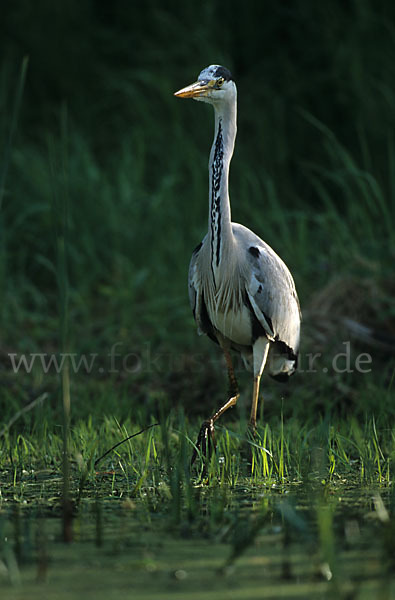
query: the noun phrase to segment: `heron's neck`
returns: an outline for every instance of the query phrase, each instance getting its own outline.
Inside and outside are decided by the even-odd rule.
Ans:
[[[215,133],[209,161],[209,212],[208,233],[210,245],[210,254],[212,270],[214,277],[220,268],[223,256],[229,257],[233,244],[233,237],[231,223],[231,213],[228,189],[229,167],[233,152],[236,134],[236,99],[233,103],[229,103],[219,108],[215,107]]]

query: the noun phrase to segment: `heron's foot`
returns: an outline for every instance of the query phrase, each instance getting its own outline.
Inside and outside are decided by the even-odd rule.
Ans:
[[[256,421],[254,421],[250,420],[247,429],[247,435],[249,438],[254,440],[255,439],[257,434],[256,429]]]
[[[191,465],[193,465],[199,453],[200,453],[205,460],[209,460],[215,447],[216,447],[215,438],[214,422],[212,418],[211,419],[204,421],[202,425],[197,439],[196,446],[194,449],[191,460]]]

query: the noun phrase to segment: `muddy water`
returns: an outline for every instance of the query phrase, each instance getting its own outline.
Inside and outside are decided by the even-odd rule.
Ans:
[[[61,539],[60,479],[44,474],[15,497],[11,483],[3,483],[0,508],[0,599],[82,598],[98,600],[116,598],[205,599],[312,598],[386,599],[395,598],[395,529],[391,509],[391,491],[363,488],[345,483],[325,487],[320,485],[259,488],[238,487],[232,490],[195,489],[196,514],[174,510],[174,498],[159,497],[148,489],[141,497],[132,499],[112,486],[96,487],[94,497],[86,493],[75,509],[72,544],[64,544]]]

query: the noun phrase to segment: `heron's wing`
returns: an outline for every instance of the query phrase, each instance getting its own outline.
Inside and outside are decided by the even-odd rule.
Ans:
[[[299,304],[292,276],[284,262],[265,242],[244,226],[232,223],[233,231],[239,247],[239,253],[242,258],[246,293],[254,314],[268,338],[274,341],[283,342],[292,352],[296,354],[299,344],[300,322],[301,318]]]
[[[188,290],[190,303],[195,320],[197,324],[199,334],[208,333],[208,329],[211,329],[211,325],[206,322],[208,318],[206,309],[203,298],[202,284],[199,267],[199,254],[206,238],[205,238],[193,251],[189,267],[188,282]]]
[[[189,299],[191,307],[194,317],[196,312],[196,303],[197,295],[198,291],[194,276],[195,274],[195,261],[193,255],[189,266],[188,283],[188,289]]]
[[[297,352],[299,341],[300,319],[300,309],[297,295],[293,279],[285,264],[268,245],[261,241],[259,245],[250,246],[247,251],[249,264],[249,277],[246,284],[246,291],[253,310],[256,317],[264,329],[267,337],[273,341],[280,341],[286,344],[293,353]]]

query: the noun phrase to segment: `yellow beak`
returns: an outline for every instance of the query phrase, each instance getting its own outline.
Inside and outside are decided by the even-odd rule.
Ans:
[[[210,89],[210,85],[200,81],[198,81],[174,93],[175,96],[181,98],[194,98],[207,95],[207,94]]]

